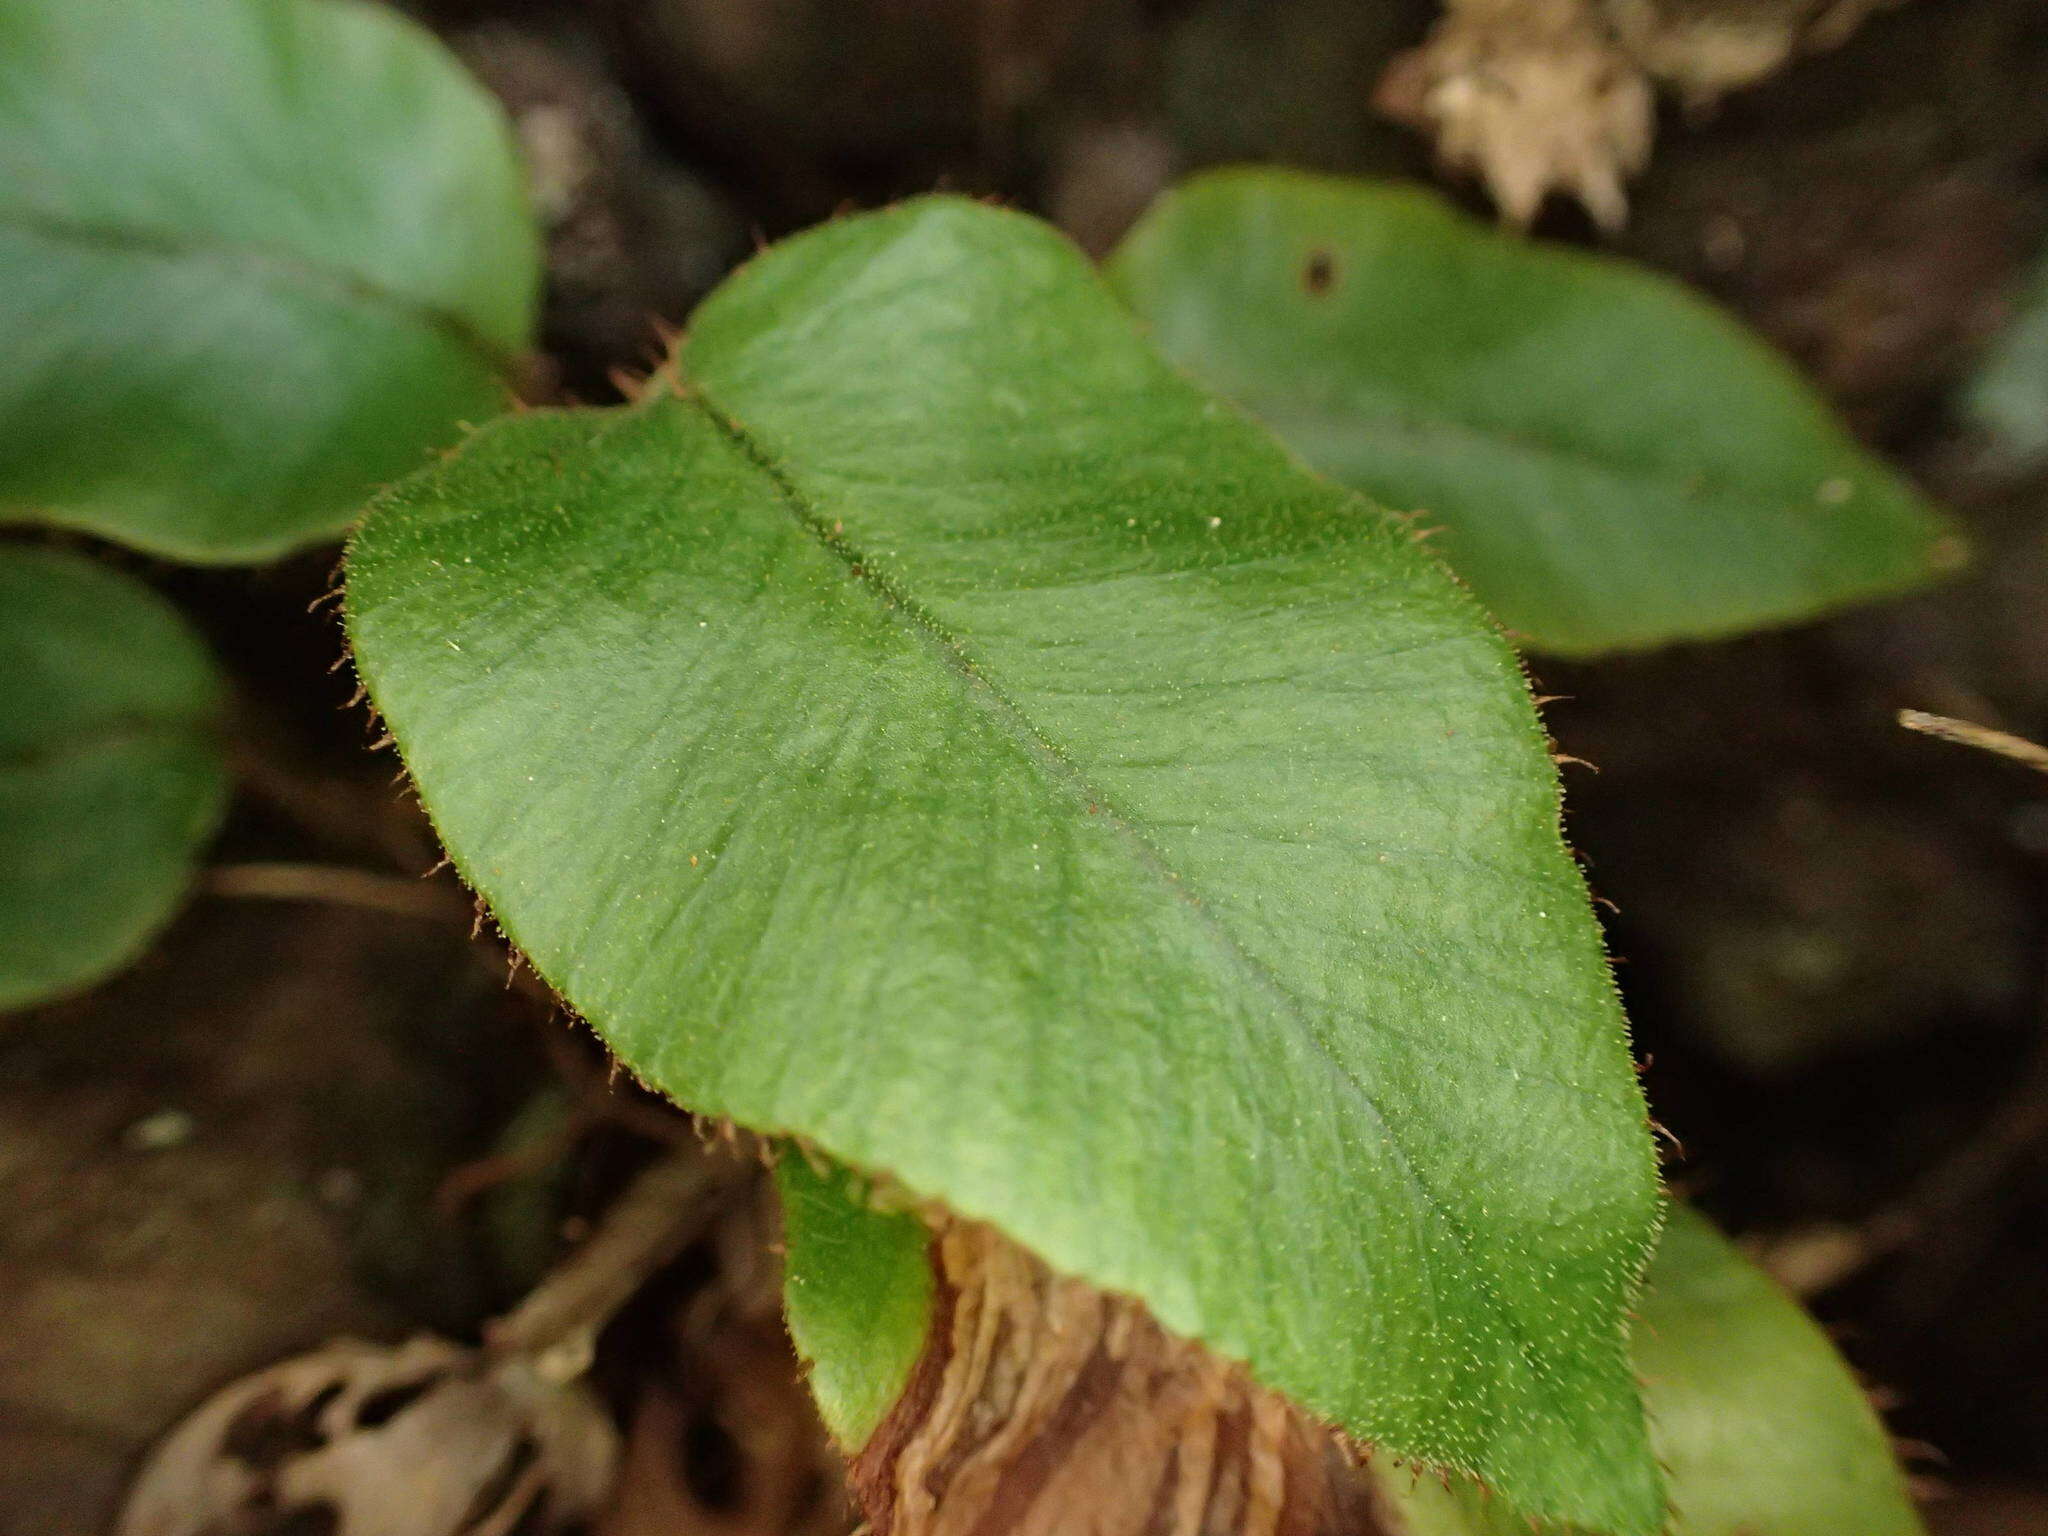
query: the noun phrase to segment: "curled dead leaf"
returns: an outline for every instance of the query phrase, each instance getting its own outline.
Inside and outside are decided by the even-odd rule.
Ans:
[[[1646,165],[1654,130],[1654,101],[1648,80],[1639,64],[1620,48],[1593,0],[1555,0],[1534,4],[1453,2],[1424,45],[1396,59],[1380,84],[1375,103],[1384,114],[1430,132],[1447,167],[1481,175],[1505,216],[1522,225],[1532,220],[1548,194],[1561,190],[1577,198],[1604,228],[1618,229],[1626,217],[1625,181]]]
[[[1796,56],[1838,46],[1873,12],[1902,0],[1445,0],[1445,14],[1422,45],[1393,59],[1374,97],[1382,114],[1430,132],[1447,167],[1481,176],[1505,217],[1526,226],[1551,192],[1575,197],[1603,228],[1616,231],[1626,219],[1625,183],[1647,165],[1654,132],[1653,82],[1674,92],[1695,112],[1707,110],[1724,94],[1768,78]]]
[[[342,1340],[239,1380],[205,1402],[161,1442],[144,1465],[120,1519],[117,1536],[514,1536],[545,1536],[590,1519],[609,1496],[618,1454],[612,1423],[585,1388],[547,1381],[522,1357],[495,1360],[442,1341],[422,1337],[394,1348]]]

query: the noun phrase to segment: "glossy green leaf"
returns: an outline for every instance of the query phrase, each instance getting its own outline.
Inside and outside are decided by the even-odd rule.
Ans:
[[[777,1162],[776,1179],[783,1209],[787,1319],[792,1339],[809,1368],[809,1382],[826,1426],[841,1445],[854,1450],[865,1444],[902,1391],[925,1345],[933,1292],[929,1231],[915,1214],[878,1207],[864,1179],[836,1166],[818,1166],[792,1149]]]
[[[1858,448],[1791,368],[1719,311],[1670,281],[1609,259],[1536,244],[1477,225],[1424,191],[1277,171],[1229,171],[1200,177],[1164,199],[1131,234],[1110,265],[1112,281],[1176,363],[1258,416],[1316,468],[1437,529],[1436,548],[1517,637],[1544,651],[1588,653],[1736,632],[1907,588],[1960,561],[1961,541],[1903,482]]]
[[[1647,1278],[1633,1341],[1654,1443],[1674,1510],[1669,1536],[1917,1536],[1923,1531],[1883,1427],[1851,1372],[1816,1324],[1787,1296],[1696,1213],[1675,1209]],[[1381,1475],[1404,1520],[1401,1536],[1527,1536],[1529,1522],[1499,1500],[1385,1467]]]
[[[258,559],[340,530],[373,488],[414,469],[457,435],[457,423],[502,410],[508,372],[529,338],[538,254],[508,129],[494,105],[429,36],[383,7],[352,0],[0,0],[0,398],[0,515],[70,524],[162,554],[194,560]]]
[[[1125,1292],[1360,1436],[1484,1474],[1534,1507],[1641,1532],[1660,1503],[1623,1344],[1623,1313],[1658,1215],[1653,1160],[1620,1015],[1578,873],[1559,842],[1556,776],[1513,656],[1467,597],[1378,509],[1300,470],[1266,434],[1167,369],[1075,250],[1037,222],[956,200],[929,200],[816,230],[752,262],[697,313],[679,384],[614,412],[539,413],[496,424],[373,510],[349,555],[348,618],[360,668],[452,856],[518,945],[640,1075],[687,1105],[781,1132],[1003,1229],[1061,1270]]]
[[[133,959],[171,914],[191,876],[194,859],[220,818],[227,789],[220,734],[223,689],[203,644],[171,607],[138,582],[79,557],[35,548],[0,546],[0,1010],[22,1007],[90,985]]]

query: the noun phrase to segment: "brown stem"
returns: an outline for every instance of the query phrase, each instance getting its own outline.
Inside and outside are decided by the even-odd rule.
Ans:
[[[346,866],[293,862],[252,862],[211,867],[203,877],[203,888],[214,896],[329,903],[442,922],[469,921],[470,905],[443,886]]]
[[[2042,1021],[2043,1033],[2014,1088],[1977,1132],[1922,1175],[1899,1197],[1856,1225],[1821,1225],[1789,1233],[1768,1244],[1759,1259],[1786,1287],[1805,1297],[1825,1292],[1876,1262],[1914,1246],[1930,1229],[1942,1228],[1948,1261],[1956,1262],[1968,1245],[1964,1238],[1964,1218],[2009,1171],[2048,1139],[2048,1019]],[[2040,771],[2048,772],[2048,749],[2011,733],[1953,718],[1910,709],[1898,712],[1899,725],[1928,735],[1995,753]]]
[[[2042,772],[2048,772],[2048,748],[2013,734],[1953,718],[1905,708],[1898,713],[1897,720],[1902,727],[1940,739],[1988,751]]]
[[[717,1156],[700,1146],[670,1153],[649,1167],[614,1201],[589,1239],[508,1313],[485,1326],[485,1344],[492,1353],[545,1357],[566,1349],[582,1360],[596,1334],[641,1285],[699,1234],[728,1195],[760,1176],[758,1167],[740,1159]]]
[[[288,752],[272,740],[264,723],[246,715],[238,721],[230,746],[231,766],[242,788],[287,818],[327,849],[387,861],[405,872],[424,869],[436,855],[422,819],[389,792],[381,792],[353,780],[307,771],[289,760]]]
[[[1387,1529],[1370,1474],[1332,1433],[1233,1364],[1162,1328],[1139,1303],[1055,1274],[1024,1250],[984,1225],[950,1221],[934,1239],[935,1307],[924,1354],[900,1400],[851,1464],[854,1484],[876,1536],[1058,1536],[1082,1530],[1098,1536],[1254,1536],[1381,1536]]]

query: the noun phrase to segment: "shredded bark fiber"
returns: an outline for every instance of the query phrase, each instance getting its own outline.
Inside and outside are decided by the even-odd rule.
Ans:
[[[1337,1437],[1280,1396],[1255,1385],[1243,1369],[1167,1332],[1137,1303],[1055,1275],[1031,1255],[983,1225],[953,1221],[934,1237],[935,1305],[925,1352],[900,1400],[851,1465],[854,1487],[877,1536],[1386,1536],[1367,1475]]]

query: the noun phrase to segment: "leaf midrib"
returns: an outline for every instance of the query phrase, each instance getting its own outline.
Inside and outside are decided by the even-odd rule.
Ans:
[[[1378,1124],[1415,1193],[1443,1225],[1467,1262],[1465,1269],[1505,1325],[1532,1376],[1543,1377],[1530,1338],[1518,1314],[1503,1303],[1473,1237],[1449,1205],[1424,1181],[1403,1137],[1362,1080],[1326,1040],[1304,1004],[1272,969],[1251,952],[1172,868],[1164,853],[1147,838],[1139,824],[1098,788],[1024,710],[987,676],[964,646],[930,611],[887,577],[809,503],[793,480],[734,416],[715,405],[702,387],[690,380],[683,394],[685,404],[696,409],[765,476],[794,520],[847,570],[849,576],[912,628],[944,663],[963,676],[985,701],[985,707],[1080,804],[1099,807],[1099,817],[1125,838],[1144,867],[1296,1025],[1298,1032]]]
[[[516,386],[522,372],[519,357],[487,336],[470,318],[455,309],[409,295],[349,269],[310,259],[296,251],[166,230],[155,230],[84,220],[32,209],[0,209],[0,227],[48,240],[130,257],[207,262],[309,292],[324,292],[367,310],[384,313],[439,335],[455,344],[508,387]]]
[[[1794,498],[1776,489],[1750,484],[1708,470],[1688,471],[1669,465],[1601,455],[1596,449],[1549,440],[1520,430],[1459,419],[1427,404],[1331,402],[1252,389],[1232,392],[1260,419],[1277,428],[1291,419],[1338,424],[1344,433],[1330,432],[1330,437],[1434,433],[1455,445],[1486,444],[1525,461],[1548,461],[1626,492],[1637,492],[1644,483],[1654,492],[1692,508],[1720,498],[1770,510],[1798,504]],[[1845,473],[1866,502],[1896,498],[1873,494],[1890,488],[1873,483],[1865,473]],[[1817,508],[1831,515],[1845,510],[1839,505]]]

